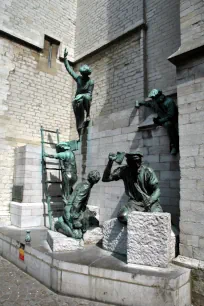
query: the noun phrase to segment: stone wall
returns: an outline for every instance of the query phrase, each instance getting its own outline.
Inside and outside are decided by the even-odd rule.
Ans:
[[[76,9],[77,1],[75,0],[62,0],[57,3],[53,0],[49,1],[35,1],[23,0],[19,1],[13,0],[2,0],[0,4],[1,13],[0,24],[0,30],[26,41],[38,47],[43,48],[44,44],[44,35],[47,35],[57,40],[63,44],[69,46],[70,57],[74,58],[75,32]]]
[[[106,164],[108,153],[122,150],[127,151],[140,147],[143,151],[145,162],[149,163],[156,171],[160,180],[162,192],[161,200],[164,210],[172,213],[173,222],[178,226],[179,206],[179,171],[178,158],[172,158],[169,153],[169,141],[164,129],[149,129],[145,131],[138,132],[138,127],[149,113],[141,108],[138,113],[134,107],[136,99],[141,100],[147,96],[147,92],[154,87],[159,87],[167,94],[176,92],[176,69],[166,58],[179,47],[180,42],[179,19],[179,4],[175,1],[170,2],[162,1],[146,1],[146,7],[144,1],[128,1],[125,5],[115,1],[96,1],[96,5],[92,6],[90,2],[79,0],[77,10],[76,47],[76,71],[82,63],[86,63],[90,65],[93,71],[92,76],[95,82],[91,112],[92,126],[82,142],[82,154],[77,155],[77,161],[81,169],[82,178],[92,169],[99,169],[102,175]],[[108,184],[100,182],[93,190],[90,201],[92,205],[100,206],[101,222],[116,216],[121,205],[125,203],[126,199],[122,182],[115,182]],[[74,115],[71,126],[71,138],[77,138]],[[147,22],[147,27],[134,27],[138,23]],[[127,34],[128,28],[133,31]],[[114,40],[117,36],[121,37]],[[81,61],[80,56],[84,57]],[[126,10],[128,14],[126,19]]]
[[[180,204],[181,214],[181,255],[197,259],[204,260],[204,248],[203,244],[204,238],[204,226],[203,222],[204,210],[203,204],[204,198],[204,186],[203,182],[204,176],[204,136],[203,132],[204,128],[203,118],[204,112],[204,97],[203,93],[204,89],[203,71],[204,67],[204,60],[203,56],[197,56],[197,59],[189,61],[178,67],[178,102],[180,117],[179,125],[180,137],[180,145],[181,157],[180,161],[181,175],[181,200]]]
[[[85,133],[82,139],[81,150],[76,153],[78,169],[79,179],[86,176],[90,170],[99,170],[102,176],[106,165],[108,161],[108,156],[109,152],[125,151],[126,152],[139,148],[143,151],[145,164],[149,164],[155,171],[160,181],[161,193],[161,203],[164,210],[172,213],[172,219],[174,224],[178,225],[179,209],[179,180],[180,176],[178,162],[178,157],[172,157],[169,153],[169,141],[166,132],[163,128],[151,129],[143,131],[138,131],[139,115],[133,107],[129,109],[97,118],[91,123],[93,124],[88,130],[88,134]],[[124,190],[124,186],[122,181],[106,183],[100,181],[97,185],[93,187],[89,203],[91,205],[100,207],[100,222],[103,223],[104,221],[117,216],[117,213],[121,206],[126,203],[127,199]]]
[[[97,118],[100,116],[108,115],[112,113],[116,113],[122,110],[130,107],[135,104],[135,96],[143,96],[143,71],[140,54],[140,37],[139,33],[133,33],[122,39],[118,42],[116,42],[92,56],[85,59],[84,61],[77,65],[76,70],[78,70],[81,64],[86,63],[91,67],[93,72],[90,78],[93,78],[95,85],[93,95],[93,99],[91,107],[91,118]],[[75,131],[75,119],[72,115],[73,120],[71,127],[71,131],[72,139],[76,137],[74,133]]]
[[[169,62],[167,60],[168,57],[179,48],[180,44],[180,29],[179,6],[179,1],[177,0],[168,1],[164,0],[146,0],[146,10],[147,30],[146,34],[147,70],[147,84],[148,92],[153,88],[159,88],[164,90],[166,94],[172,93],[176,93],[176,70],[174,66]]]
[[[191,47],[194,48],[203,43],[204,39],[204,27],[203,18],[204,8],[203,1],[201,0],[195,0],[189,1],[181,0],[180,3],[180,8],[181,36],[182,44],[186,44],[185,45],[189,44],[189,42],[193,42],[193,44],[191,44]]]
[[[14,160],[12,159],[13,153],[8,153],[13,151],[16,146],[22,145],[28,143],[40,143],[40,126],[42,125],[46,128],[54,130],[59,127],[61,128],[61,139],[69,139],[70,105],[72,90],[72,81],[68,76],[62,63],[58,62],[55,69],[54,73],[46,70],[42,69],[41,62],[43,58],[43,54],[29,48],[10,41],[2,37],[1,42],[1,74],[2,84],[1,82],[2,93],[0,97],[1,104],[1,116],[0,120],[1,138],[1,157],[6,167],[2,173],[4,173],[3,182],[0,189],[1,199],[1,213],[4,217],[6,209],[8,214],[12,191],[12,177]],[[48,141],[57,140],[49,136]],[[2,146],[6,144],[7,150]]]
[[[72,92],[72,81],[67,74],[63,65],[59,60],[62,50],[65,45],[69,46],[69,58],[73,60],[74,54],[75,36],[76,0],[65,1],[63,0],[56,6],[56,1],[42,1],[38,2],[25,0],[21,1],[10,0],[0,2],[0,29],[1,33],[0,42],[0,80],[0,154],[2,163],[1,168],[3,175],[0,184],[0,216],[2,216],[0,223],[4,220],[8,221],[6,216],[9,216],[9,203],[11,200],[13,180],[14,148],[29,143],[36,144],[40,144],[40,126],[50,129],[60,128],[62,133],[61,140],[69,138],[70,111],[71,109],[70,104]],[[54,44],[52,47],[52,57],[51,64],[48,66],[48,42],[44,39],[50,39]],[[50,135],[48,141],[52,140]]]
[[[78,0],[77,5],[77,12],[76,35],[76,59],[108,43],[117,37],[121,35],[129,30],[134,27],[137,22],[143,19],[143,0],[136,0],[125,1],[119,0],[95,0],[93,5],[93,0]]]

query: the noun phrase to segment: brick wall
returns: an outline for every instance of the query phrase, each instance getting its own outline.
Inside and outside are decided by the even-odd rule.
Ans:
[[[140,100],[144,98],[145,89],[152,89],[152,87],[158,87],[168,94],[176,91],[176,69],[166,58],[179,47],[180,42],[179,19],[179,6],[177,1],[168,2],[164,1],[146,1],[147,27],[145,39],[145,30],[138,30],[131,34],[125,35],[102,49],[86,57],[75,66],[77,71],[81,64],[86,63],[90,65],[93,71],[92,75],[95,85],[91,110],[91,115],[93,126],[89,130],[89,134],[84,136],[82,143],[82,151],[77,156],[77,161],[83,177],[92,169],[98,169],[103,174],[109,152],[121,150],[127,151],[141,147],[145,156],[144,160],[152,166],[156,171],[160,180],[160,184],[162,191],[161,200],[164,210],[172,213],[173,222],[178,226],[179,214],[179,172],[178,157],[173,159],[169,152],[169,142],[165,129],[151,130],[138,132],[138,126],[144,119],[144,111],[140,109],[140,117],[134,108],[135,100]],[[108,1],[96,2],[96,6],[91,6],[88,0],[84,6],[85,2],[79,0],[77,11],[76,56],[87,54],[95,48],[99,47],[111,40],[111,35],[106,34],[117,32],[116,24],[121,25],[121,35],[124,23],[130,21],[129,26],[134,23],[131,19],[133,15],[135,22],[144,17],[143,4],[139,1],[135,1],[132,11],[126,20],[124,13],[122,22],[120,17],[114,22],[115,15],[109,6],[108,18],[107,13]],[[122,181],[106,184],[101,182],[93,189],[90,201],[92,205],[99,205],[101,222],[115,216],[119,208],[126,200]],[[116,9],[114,1],[108,4],[113,6],[119,17],[125,6]],[[76,138],[74,116],[71,127],[71,137]],[[131,9],[132,2],[125,2]],[[147,69],[147,78],[145,78],[145,64]],[[136,6],[141,9],[135,11]],[[90,36],[83,35],[90,32]],[[147,63],[144,50],[147,54]],[[91,22],[95,27],[89,26]]]
[[[112,113],[117,113],[117,112],[130,107],[134,105],[136,96],[141,96],[143,91],[143,74],[140,56],[140,38],[138,33],[134,33],[123,39],[111,45],[94,55],[85,59],[84,61],[77,65],[76,70],[78,70],[81,64],[85,63],[91,66],[93,72],[90,78],[93,78],[95,85],[93,95],[93,99],[91,107],[91,118],[93,119],[104,115],[108,115]],[[75,120],[73,116],[73,118],[71,129],[72,138],[75,129]]]
[[[143,19],[143,0],[131,0],[127,1],[119,0],[94,0],[94,4],[92,0],[78,0],[77,5],[76,41],[76,57],[86,54],[98,47],[102,46],[125,32],[140,20]]]
[[[201,0],[195,0],[189,1],[181,0],[180,3],[180,12],[181,32],[181,36],[182,44],[188,44],[191,42],[194,42],[194,46],[192,43],[191,44],[192,49],[197,43],[203,43],[204,37],[204,27],[203,18],[204,8],[203,1]]]
[[[11,199],[12,190],[13,156],[12,152],[16,146],[28,143],[40,143],[40,126],[43,124],[44,128],[53,129],[60,128],[62,134],[61,139],[68,140],[70,132],[69,128],[70,120],[72,85],[72,81],[69,77],[62,63],[57,61],[55,69],[51,74],[48,68],[47,71],[42,68],[41,62],[43,58],[43,54],[29,48],[10,41],[1,37],[0,43],[1,65],[0,75],[1,79],[0,110],[1,114],[0,121],[0,134],[1,150],[0,148],[1,158],[5,161],[2,169],[4,169],[0,190],[1,202],[1,212],[0,214],[4,216],[5,207],[7,207],[7,214],[9,209],[9,203]],[[5,143],[8,149],[8,153],[1,145]]]
[[[153,88],[159,88],[164,90],[167,94],[171,92],[176,92],[176,68],[166,59],[179,48],[180,44],[180,29],[179,6],[179,1],[175,0],[170,1],[162,0],[146,0],[146,16],[148,29],[147,30],[147,41],[146,45],[147,59],[147,86],[149,91]]]
[[[5,39],[1,39],[2,49],[2,59],[6,58],[6,62],[5,66],[12,65],[12,70],[6,80],[9,87],[9,94],[3,102],[2,110],[4,115],[2,125],[5,130],[6,138],[16,140],[19,142],[39,141],[40,137],[39,129],[41,124],[46,128],[55,129],[60,126],[62,134],[69,138],[69,127],[71,104],[72,81],[65,69],[63,63],[57,62],[56,74],[50,73],[49,68],[45,71],[41,69],[40,60],[43,55],[38,52],[9,41]],[[3,71],[2,76],[4,75]]]
[[[0,24],[0,30],[31,43],[42,48],[44,44],[44,36],[45,34],[60,41],[64,45],[69,46],[69,52],[72,59],[74,55],[75,33],[76,7],[76,0],[62,0],[57,2],[53,0],[47,1],[37,1],[23,0],[19,1],[15,0],[2,0],[0,4],[1,13]]]
[[[204,223],[203,225],[204,208],[203,204],[204,198],[204,186],[203,182],[204,176],[204,133],[203,135],[204,125],[203,119],[204,113],[204,97],[203,93],[204,89],[204,81],[202,72],[204,68],[204,58],[201,56],[189,61],[178,68],[178,95],[179,117],[180,145],[181,159],[180,158],[181,178],[181,199],[180,203],[181,215],[181,249],[180,251],[183,256],[204,260],[204,247],[203,243],[204,239]]]
[[[79,179],[86,177],[89,171],[97,169],[102,175],[108,160],[108,156],[109,152],[114,152],[123,151],[128,152],[140,148],[144,155],[144,163],[150,165],[155,171],[160,181],[161,195],[161,203],[164,211],[172,213],[172,222],[178,226],[179,216],[179,182],[180,176],[178,162],[178,157],[172,157],[169,153],[169,141],[166,132],[163,128],[152,129],[144,131],[138,131],[139,117],[139,113],[135,111],[133,107],[125,110],[96,118],[92,123],[93,124],[88,130],[88,134],[85,133],[82,139],[81,150],[76,153]],[[100,222],[104,221],[117,216],[117,213],[120,208],[127,200],[124,190],[123,181],[105,183],[101,181],[93,188],[88,204],[100,207]]]

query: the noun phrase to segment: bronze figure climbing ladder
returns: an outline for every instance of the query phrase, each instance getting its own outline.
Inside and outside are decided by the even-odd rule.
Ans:
[[[43,200],[44,204],[46,202],[48,206],[49,227],[51,230],[52,228],[52,213],[51,202],[51,198],[61,197],[61,195],[56,195],[54,196],[49,194],[48,184],[62,184],[62,182],[60,181],[54,181],[48,180],[47,174],[47,170],[57,170],[61,171],[61,166],[59,161],[59,167],[48,167],[48,163],[45,159],[45,144],[54,145],[56,146],[59,142],[59,131],[57,128],[55,131],[46,129],[44,129],[42,125],[41,128],[41,143],[42,153],[41,158],[42,170],[42,174],[43,194]],[[45,141],[44,137],[44,133],[46,132],[52,134],[56,134],[56,143],[50,142]]]

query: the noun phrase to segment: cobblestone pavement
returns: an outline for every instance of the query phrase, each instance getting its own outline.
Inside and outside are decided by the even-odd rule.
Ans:
[[[0,256],[0,305],[7,306],[112,306],[107,304],[94,302],[82,299],[58,295],[50,290],[33,278]]]

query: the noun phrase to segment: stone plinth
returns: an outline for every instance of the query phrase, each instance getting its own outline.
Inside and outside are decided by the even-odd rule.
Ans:
[[[43,203],[25,203],[11,202],[10,207],[11,220],[11,224],[20,228],[40,227],[44,225],[44,216],[43,218],[44,211],[44,207]]]
[[[70,251],[74,251],[78,249],[83,249],[84,244],[83,241],[84,240],[78,240],[70,237],[66,237],[66,236],[60,233],[48,230],[47,237],[47,241],[49,245],[53,252],[61,252]]]
[[[162,267],[164,268],[168,266],[170,258],[171,226],[171,219],[170,214],[166,213],[148,213],[134,212],[129,215],[128,222],[128,232],[127,255],[127,263],[129,264],[146,265],[144,266]]]
[[[103,223],[103,248],[106,250],[122,254],[126,254],[127,252],[127,227],[119,222],[116,217]]]
[[[125,262],[123,255],[114,256],[109,252],[97,246],[88,246],[82,250],[78,250],[61,254],[57,253],[50,253],[48,245],[44,242],[45,236],[44,230],[40,234],[38,229],[32,230],[32,240],[30,246],[26,245],[25,250],[24,261],[19,260],[19,241],[24,243],[25,235],[25,231],[12,227],[12,229],[7,229],[0,228],[0,254],[37,279],[42,283],[53,290],[63,295],[74,296],[105,303],[105,305],[142,306],[191,306],[191,289],[190,270],[176,265],[170,264],[168,268],[158,268],[138,265],[128,266]],[[38,243],[34,240],[35,236],[38,240]],[[39,245],[45,246],[39,249]]]
[[[93,227],[89,228],[85,234],[84,233],[83,239],[85,244],[97,244],[103,237],[102,229],[99,227]]]

